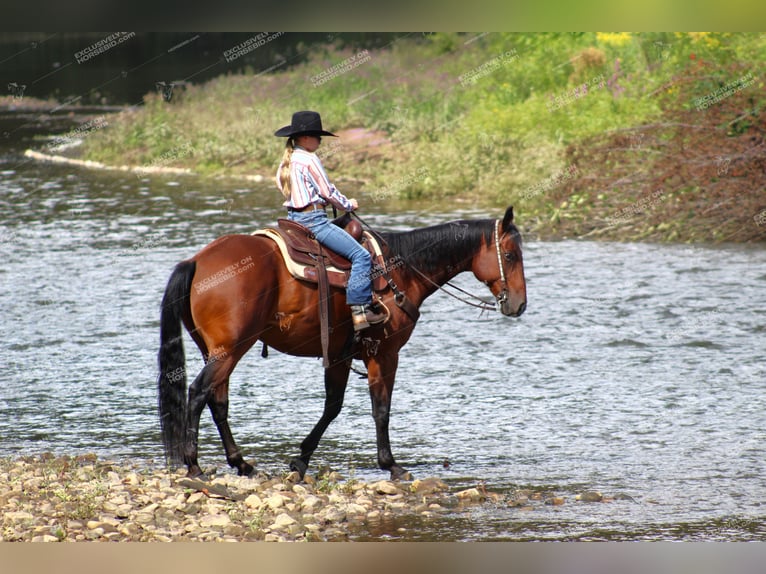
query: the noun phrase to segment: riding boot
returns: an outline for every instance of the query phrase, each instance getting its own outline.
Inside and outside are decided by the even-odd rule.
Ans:
[[[364,305],[351,305],[352,315],[352,319],[355,331],[359,331],[367,328],[372,325],[384,322],[387,318],[387,314],[375,311],[372,309],[370,304]]]

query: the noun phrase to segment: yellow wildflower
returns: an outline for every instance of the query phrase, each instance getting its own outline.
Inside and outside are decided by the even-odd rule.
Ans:
[[[627,32],[611,33],[613,32],[596,32],[597,41],[608,45],[620,47],[629,43],[632,39],[631,33]]]

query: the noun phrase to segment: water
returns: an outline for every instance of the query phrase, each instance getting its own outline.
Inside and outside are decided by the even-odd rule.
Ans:
[[[410,540],[757,540],[766,539],[765,407],[766,251],[760,246],[687,246],[527,240],[524,250],[530,302],[521,319],[482,315],[439,292],[426,301],[412,340],[403,348],[393,400],[391,437],[395,458],[418,477],[439,476],[456,488],[484,482],[489,490],[507,494],[519,488],[546,489],[568,499],[564,506],[544,506],[530,513],[501,504],[454,510],[445,517],[371,525],[359,539],[394,537]],[[98,173],[26,162],[19,152],[33,141],[24,133],[0,144],[0,307],[6,334],[0,344],[4,365],[0,379],[0,457],[54,450],[61,455],[92,451],[108,459],[140,459],[148,465],[162,465],[156,410],[156,356],[159,334],[159,301],[173,266],[221,234],[248,231],[271,223],[281,211],[275,190],[234,180],[142,178],[122,173]],[[241,362],[232,376],[230,418],[235,437],[250,459],[270,472],[281,472],[320,415],[323,399],[321,360],[290,358],[272,350],[269,359],[261,359],[259,344]],[[313,470],[325,464],[364,481],[387,477],[375,467],[375,435],[366,383],[352,375],[343,412],[328,430],[312,462]],[[371,204],[366,217],[382,228],[401,229],[462,217],[485,217],[487,211],[390,210]],[[200,463],[225,473],[223,450],[208,412],[202,418]],[[574,495],[589,488],[634,498],[601,504],[575,503]],[[202,362],[189,337],[185,338],[189,370],[200,369]],[[467,273],[457,283],[482,295],[485,288]]]

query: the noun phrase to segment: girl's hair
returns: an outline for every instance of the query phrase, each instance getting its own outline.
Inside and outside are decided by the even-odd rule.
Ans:
[[[292,137],[287,139],[285,150],[281,162],[278,176],[281,186],[281,191],[285,198],[289,199],[291,195],[291,186],[290,169],[291,159],[294,149],[294,141]]]

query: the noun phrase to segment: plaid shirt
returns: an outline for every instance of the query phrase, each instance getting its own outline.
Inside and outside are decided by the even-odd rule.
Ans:
[[[290,166],[291,188],[291,196],[282,204],[286,207],[300,209],[314,203],[325,205],[330,203],[343,210],[352,211],[352,205],[348,198],[338,191],[336,187],[330,183],[326,173],[318,156],[300,147],[296,146],[292,154]],[[276,181],[277,187],[282,190],[279,174],[282,165],[281,162],[277,172]]]

